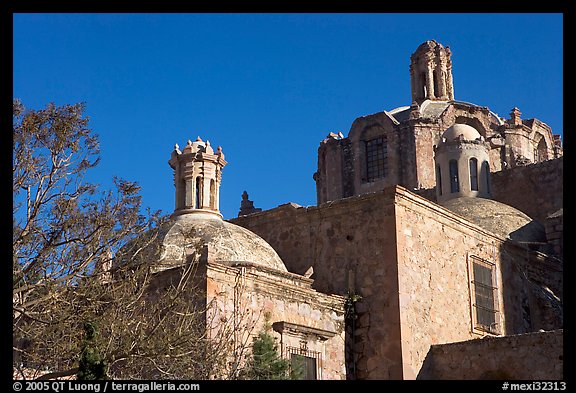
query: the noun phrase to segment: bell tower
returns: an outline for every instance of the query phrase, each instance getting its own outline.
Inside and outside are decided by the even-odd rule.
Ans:
[[[422,43],[411,56],[410,72],[412,95],[412,101],[421,104],[424,100],[447,101],[454,100],[454,91],[452,77],[452,70],[451,53],[450,49],[433,40]]]
[[[219,208],[219,190],[221,182],[221,172],[226,163],[221,147],[218,147],[215,153],[209,141],[204,142],[199,136],[195,142],[189,141],[181,152],[177,143],[168,162],[174,172],[174,181],[176,192],[175,210],[172,217],[188,214],[206,214],[222,218]]]

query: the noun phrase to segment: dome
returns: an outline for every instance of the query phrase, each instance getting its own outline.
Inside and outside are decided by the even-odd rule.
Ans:
[[[274,249],[264,240],[254,233],[240,226],[230,223],[212,215],[190,214],[176,217],[168,222],[159,239],[161,243],[159,261],[160,265],[178,265],[182,260],[183,256],[191,252],[200,252],[206,245],[209,249],[209,257],[219,263],[229,265],[245,262],[284,272],[288,272],[286,267]]]
[[[420,52],[424,52],[432,50],[438,47],[443,49],[444,47],[443,45],[439,43],[435,40],[428,40],[419,45],[415,52],[415,53]]]
[[[538,242],[544,242],[546,239],[544,228],[540,223],[532,219],[522,212],[508,205],[489,199],[473,197],[458,197],[441,203],[442,206],[463,217],[475,224],[501,237],[505,238],[510,237],[510,239],[517,241]]]
[[[476,129],[471,126],[464,124],[454,124],[445,131],[442,135],[443,140],[452,141],[456,139],[461,135],[463,136],[464,140],[471,141],[478,140],[476,139],[481,139],[481,135]]]
[[[210,145],[209,141],[204,142],[198,135],[198,138],[193,143],[190,139],[183,151],[185,153],[190,153],[205,152],[211,154],[213,154],[213,150]]]

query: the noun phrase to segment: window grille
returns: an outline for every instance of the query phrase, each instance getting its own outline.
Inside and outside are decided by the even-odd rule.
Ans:
[[[473,258],[472,263],[473,304],[475,321],[475,328],[492,333],[498,333],[498,319],[497,296],[497,288],[495,282],[495,276],[494,265],[478,258]]]
[[[366,152],[366,167],[367,169],[366,178],[369,183],[386,176],[387,168],[387,147],[385,138],[380,137],[365,142]]]
[[[302,367],[302,375],[299,377],[304,380],[312,380],[321,379],[320,371],[322,366],[321,357],[321,353],[319,352],[308,350],[305,346],[300,348],[287,346],[286,351],[292,367]]]

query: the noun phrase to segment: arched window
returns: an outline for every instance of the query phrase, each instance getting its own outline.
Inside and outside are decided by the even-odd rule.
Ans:
[[[537,146],[534,150],[534,163],[544,161],[548,159],[546,142],[544,138],[541,138],[541,139]]]
[[[202,196],[201,198],[202,190],[202,184],[200,176],[196,177],[196,185],[195,189],[196,195],[196,203],[195,207],[196,209],[200,209],[202,206]]]
[[[441,197],[442,194],[442,182],[441,173],[441,169],[440,165],[437,165],[436,168],[436,177],[438,192]]]
[[[449,163],[450,181],[451,193],[455,193],[460,191],[459,188],[458,168],[458,164],[457,160],[450,160]]]
[[[421,98],[426,98],[427,94],[426,87],[427,86],[426,81],[426,76],[424,72],[423,71],[420,75],[421,96]]]
[[[473,157],[474,158],[470,158],[469,162],[470,174],[470,183],[471,191],[477,191],[479,190],[478,185],[478,170],[477,159]]]

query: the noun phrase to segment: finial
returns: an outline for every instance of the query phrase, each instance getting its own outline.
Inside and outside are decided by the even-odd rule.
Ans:
[[[174,146],[174,150],[178,151],[179,149],[179,145],[176,143]]]
[[[510,122],[514,125],[520,125],[522,124],[521,115],[522,114],[519,109],[518,107],[515,107],[511,110],[510,115]]]
[[[210,143],[208,139],[206,142],[206,146],[210,146]]]
[[[218,146],[217,148],[217,152],[220,153],[222,152],[222,150],[221,146]]]
[[[192,141],[190,140],[188,140],[187,144],[188,146],[192,146]]]
[[[202,140],[199,135],[196,140],[196,142],[202,142]]]

